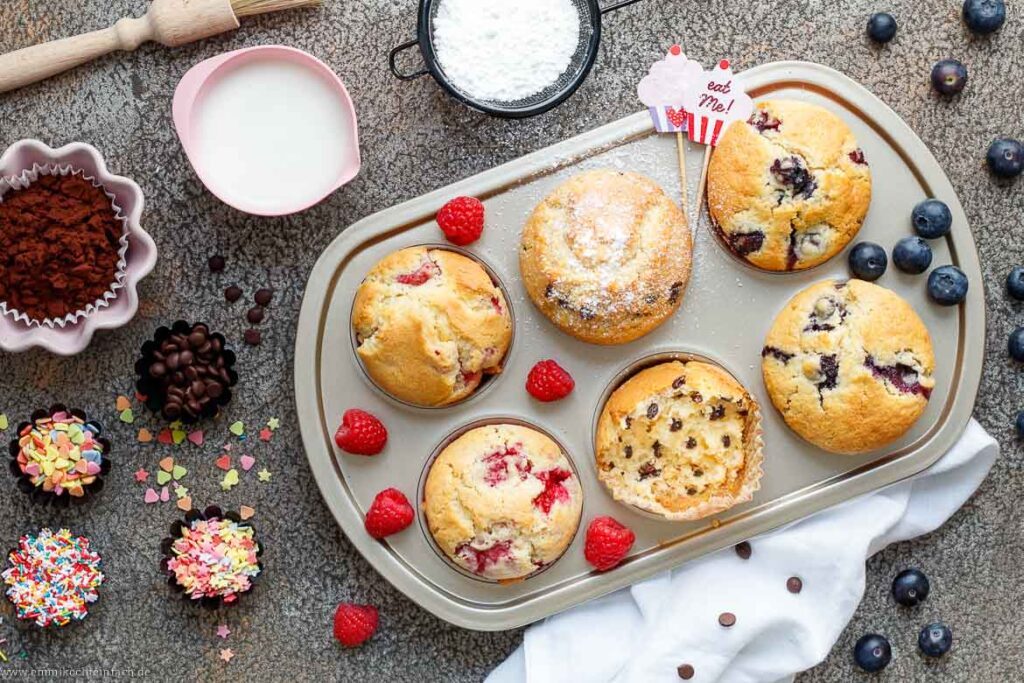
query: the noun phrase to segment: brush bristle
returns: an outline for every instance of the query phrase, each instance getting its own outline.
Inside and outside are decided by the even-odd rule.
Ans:
[[[321,0],[231,0],[231,5],[234,12],[238,17],[242,17],[290,9],[319,5]]]

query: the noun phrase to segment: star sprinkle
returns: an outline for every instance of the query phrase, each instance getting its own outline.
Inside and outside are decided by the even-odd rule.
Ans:
[[[134,473],[135,480],[138,482],[143,482],[147,480],[150,473],[141,468]]]
[[[235,656],[231,648],[220,649],[219,657],[225,662],[230,663],[231,659]]]
[[[270,430],[275,431],[280,427],[280,420],[276,417],[272,417],[267,421],[267,426]]]
[[[119,419],[126,424],[130,424],[134,423],[135,418],[134,416],[133,409],[129,408],[122,411],[119,415]]]
[[[230,433],[236,436],[241,437],[245,433],[245,429],[243,421],[237,421],[230,425],[229,429]]]
[[[249,471],[255,464],[255,459],[250,455],[245,454],[240,457],[240,465],[244,471]]]
[[[221,483],[221,487],[223,491],[228,491],[239,483],[239,475],[237,469],[230,469],[225,475]]]
[[[88,605],[99,599],[98,589],[105,579],[99,568],[101,557],[90,549],[89,539],[79,536],[72,536],[70,530],[62,529],[56,533],[45,527],[36,535],[25,535],[20,538],[18,548],[8,555],[8,568],[3,571],[2,577],[7,586],[7,596],[17,610],[18,618],[35,622],[38,627],[53,625],[63,626],[74,620],[84,619],[88,613]]]
[[[231,632],[229,628],[226,624],[221,624],[217,627],[216,634],[217,636],[223,639],[227,639]]]
[[[137,438],[140,443],[148,443],[152,442],[153,438],[152,434],[149,430],[145,428],[141,428],[138,433],[138,437]]]
[[[268,428],[263,428],[259,433],[259,437],[261,441],[268,442],[273,438],[273,431]]]
[[[189,492],[187,488],[183,486],[175,484],[175,488],[174,489],[176,497],[179,499],[187,497]]]
[[[272,473],[265,468],[262,468],[257,474],[259,481],[265,483],[271,480]]]

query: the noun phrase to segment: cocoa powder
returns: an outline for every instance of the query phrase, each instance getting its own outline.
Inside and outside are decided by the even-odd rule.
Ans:
[[[67,175],[43,175],[26,187],[6,192],[0,199],[0,301],[36,320],[56,319],[85,308],[101,299],[115,281],[123,226],[105,192],[79,174]]]

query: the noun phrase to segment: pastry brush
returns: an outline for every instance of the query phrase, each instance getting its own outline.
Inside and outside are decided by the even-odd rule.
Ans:
[[[171,48],[239,28],[240,17],[318,4],[321,0],[154,0],[144,17],[121,19],[112,27],[25,48],[0,56],[0,92],[5,92],[39,81],[115,51],[133,51],[144,42],[155,41]]]

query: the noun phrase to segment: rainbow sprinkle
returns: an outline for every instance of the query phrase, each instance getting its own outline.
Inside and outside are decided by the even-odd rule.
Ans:
[[[93,423],[87,423],[77,416],[65,411],[59,411],[25,425],[19,434],[19,451],[16,457],[20,472],[36,487],[58,496],[66,493],[74,497],[84,497],[86,487],[93,483],[101,472],[104,444],[98,440],[99,428]]]
[[[255,540],[254,528],[224,519],[214,518],[209,520],[199,519],[182,528],[182,536],[173,540],[167,567],[177,582],[191,598],[196,600],[206,597],[219,597],[227,604],[234,602],[240,594],[252,589],[252,581],[260,572],[257,555],[259,547]]]
[[[90,550],[88,538],[73,535],[65,528],[55,533],[45,527],[36,535],[24,535],[19,540],[19,548],[10,553],[8,559],[10,566],[1,574],[7,585],[6,596],[16,606],[18,619],[34,621],[37,626],[44,627],[54,624],[63,626],[74,620],[82,620],[88,615],[88,604],[98,600],[98,590],[104,579],[100,566],[101,559],[98,553]]]

